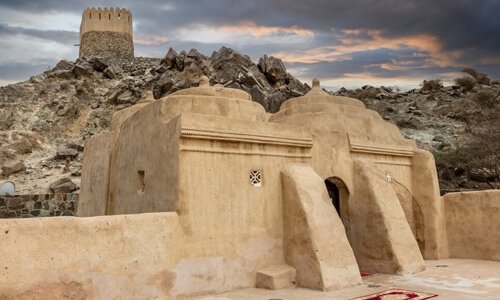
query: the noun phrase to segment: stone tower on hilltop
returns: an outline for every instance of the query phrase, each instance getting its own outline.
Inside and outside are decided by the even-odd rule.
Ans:
[[[108,57],[110,56],[122,58],[134,58],[132,30],[132,16],[130,11],[126,9],[114,8],[88,8],[83,11],[80,29],[80,47],[79,56],[99,56]]]

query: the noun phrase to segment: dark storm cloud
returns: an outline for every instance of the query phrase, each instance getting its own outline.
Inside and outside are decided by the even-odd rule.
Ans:
[[[124,0],[104,1],[0,0],[0,6],[15,11],[50,15],[55,12],[80,14],[85,7],[96,6],[119,6],[131,9],[134,17],[134,34],[137,52],[161,57],[171,45],[177,50],[195,48],[208,55],[223,45],[230,46],[256,59],[264,53],[290,54],[286,65],[293,69],[300,69],[303,76],[341,77],[347,74],[364,73],[382,77],[434,77],[438,74],[456,72],[468,65],[475,66],[490,73],[494,77],[500,77],[500,40],[498,36],[500,29],[500,0],[456,0],[452,1],[420,0],[308,0],[247,0],[243,1],[229,0],[138,1]],[[253,41],[245,43],[239,39],[223,41],[189,39],[183,35],[186,29],[196,30],[195,26],[211,28],[222,28],[226,26],[240,26],[243,30],[247,24],[269,28],[297,28],[314,32],[314,37],[290,44],[275,42],[255,36]],[[69,43],[75,36],[78,28],[65,29],[66,31],[41,31],[2,24],[0,28],[0,35],[23,35],[46,39],[62,43]],[[314,54],[318,60],[304,62],[304,58]],[[278,33],[274,32],[271,37],[278,39]],[[333,57],[329,52],[339,53]],[[259,31],[260,27],[251,30]]]
[[[123,6],[132,9],[135,17],[140,20],[145,28],[157,32],[187,25],[197,22],[217,25],[238,22],[242,20],[252,20],[259,24],[274,26],[286,26],[295,25],[310,29],[328,31],[333,28],[338,29],[356,29],[360,28],[381,29],[389,35],[404,35],[422,33],[435,33],[450,47],[464,47],[482,44],[489,46],[497,46],[500,42],[495,36],[500,28],[500,19],[497,15],[500,11],[500,0],[461,0],[447,1],[425,0],[312,0],[308,1],[298,0],[271,0],[239,1],[235,0],[163,1],[71,1],[42,0],[36,1],[17,1],[3,0],[0,5],[22,11],[42,12],[47,11],[70,11],[79,13],[84,8],[90,6]]]
[[[49,40],[61,43],[78,43],[79,39],[79,34],[78,32],[59,30],[45,30],[29,29],[21,27],[17,27],[9,26],[8,24],[0,23],[0,37],[4,36],[15,35],[23,35],[35,38]]]

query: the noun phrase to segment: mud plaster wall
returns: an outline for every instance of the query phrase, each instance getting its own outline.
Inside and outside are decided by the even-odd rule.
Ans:
[[[189,296],[223,292],[238,288],[254,287],[257,270],[272,265],[284,263],[281,241],[262,231],[255,238],[217,244],[208,237],[201,237],[182,230],[177,213],[169,212],[83,218],[64,217],[54,218],[13,219],[0,221],[0,243],[3,251],[0,257],[0,299],[12,299],[18,295],[26,295],[25,299],[40,299],[37,293],[47,286],[53,287],[51,299],[76,299],[68,296],[65,292],[71,285],[85,299],[169,299],[176,296]]]
[[[25,295],[24,299],[148,299],[166,299],[176,277],[167,270],[174,267],[181,252],[182,234],[179,230],[176,213],[165,214],[149,214],[87,218],[62,217],[54,218],[10,219],[0,221],[0,243],[2,247],[2,254],[0,258],[0,299],[12,299],[19,295]],[[81,298],[64,297],[69,284],[81,295],[86,295]],[[51,291],[56,297],[44,295],[39,298],[37,292],[48,286],[54,287]]]
[[[450,193],[443,196],[446,220],[446,229],[448,237],[449,252],[451,258],[482,259],[500,261],[500,190],[489,190],[487,191]]]

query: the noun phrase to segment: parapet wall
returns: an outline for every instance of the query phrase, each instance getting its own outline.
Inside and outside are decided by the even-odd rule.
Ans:
[[[446,230],[448,235],[449,253],[451,258],[483,259],[488,260],[500,261],[500,198],[500,190],[489,190],[485,191],[464,192],[444,194],[443,198],[446,218]]]
[[[114,8],[86,8],[82,15],[82,20],[80,28],[80,40],[85,33],[93,31],[105,31],[125,33],[132,35],[132,16],[130,11],[126,9]]]

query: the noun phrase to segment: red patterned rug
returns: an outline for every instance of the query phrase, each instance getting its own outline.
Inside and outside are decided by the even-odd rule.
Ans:
[[[350,300],[423,300],[433,298],[439,295],[425,293],[399,289],[390,289],[377,293],[373,294],[352,299]]]
[[[374,275],[374,273],[368,272],[362,272],[361,270],[360,274],[362,278],[367,277]]]

